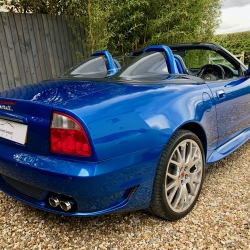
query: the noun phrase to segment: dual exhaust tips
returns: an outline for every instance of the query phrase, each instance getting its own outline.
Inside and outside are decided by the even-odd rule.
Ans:
[[[55,208],[59,206],[62,210],[67,211],[71,210],[74,205],[74,201],[70,200],[64,200],[66,199],[60,200],[56,197],[54,196],[50,196],[52,197],[49,197],[48,201],[51,206]]]

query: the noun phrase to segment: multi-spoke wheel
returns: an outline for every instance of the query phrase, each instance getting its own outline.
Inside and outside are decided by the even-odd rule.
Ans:
[[[159,216],[171,220],[176,220],[185,216],[193,207],[199,195],[202,186],[204,173],[204,154],[203,147],[198,137],[192,132],[185,130],[178,130],[171,139],[164,150],[160,159],[155,177],[152,198],[150,207],[150,211]]]

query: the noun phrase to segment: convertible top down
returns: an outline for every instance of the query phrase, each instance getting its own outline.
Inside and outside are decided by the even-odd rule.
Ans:
[[[250,138],[250,88],[249,69],[225,49],[217,45],[208,43],[189,43],[191,44],[156,45],[132,52],[129,57],[112,57],[108,51],[96,51],[89,59],[74,67],[57,79],[53,79],[0,92],[0,189],[11,196],[29,205],[48,211],[71,216],[90,216],[113,212],[145,209],[158,216],[171,220],[177,220],[189,213],[198,198],[204,178],[205,166],[221,159],[235,150]]]

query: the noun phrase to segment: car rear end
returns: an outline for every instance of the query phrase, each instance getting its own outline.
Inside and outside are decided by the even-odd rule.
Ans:
[[[99,159],[96,153],[93,141],[88,127],[82,119],[72,109],[34,101],[11,98],[0,98],[0,189],[11,196],[25,203],[44,210],[74,216],[88,216],[120,210],[137,209],[146,208],[149,204],[153,178],[155,169],[152,169],[151,164],[156,165],[162,147],[152,149],[149,154],[148,149],[134,152],[116,157],[104,159]]]

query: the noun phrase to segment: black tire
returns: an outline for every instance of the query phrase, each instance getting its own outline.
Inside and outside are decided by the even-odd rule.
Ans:
[[[160,158],[157,169],[154,181],[151,203],[148,211],[158,216],[172,221],[177,220],[187,215],[193,208],[197,200],[201,190],[204,178],[205,158],[202,144],[199,138],[192,132],[185,130],[180,130],[175,133],[166,146]]]

